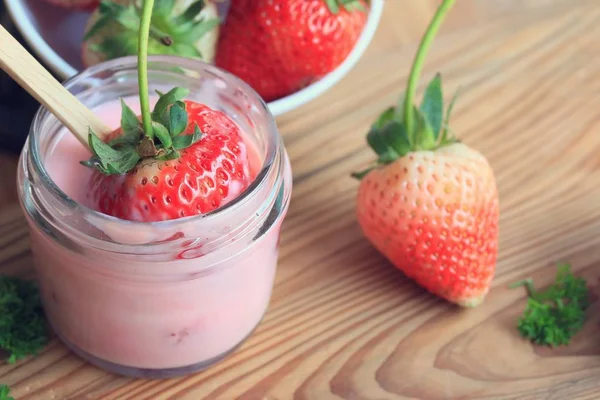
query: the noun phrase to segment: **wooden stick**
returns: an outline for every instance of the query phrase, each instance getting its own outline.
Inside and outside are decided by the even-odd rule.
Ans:
[[[84,105],[49,73],[5,28],[0,25],[0,67],[22,87],[45,107],[69,129],[84,146],[88,147],[88,133],[90,128],[100,137],[111,131],[95,114]]]

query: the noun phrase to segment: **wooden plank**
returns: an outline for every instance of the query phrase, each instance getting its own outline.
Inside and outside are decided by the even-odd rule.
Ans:
[[[270,309],[255,334],[232,356],[207,371],[187,377],[163,381],[132,380],[105,373],[84,363],[55,341],[40,356],[14,366],[0,365],[0,382],[12,385],[16,399],[138,399],[376,399],[596,399],[600,392],[600,349],[596,331],[600,319],[599,305],[594,301],[587,326],[570,347],[553,350],[534,348],[515,332],[516,319],[526,303],[523,291],[509,291],[505,284],[530,275],[542,285],[552,281],[557,261],[567,261],[592,284],[597,298],[600,275],[600,184],[600,113],[600,58],[600,9],[591,1],[541,0],[461,0],[428,57],[425,79],[442,70],[448,98],[459,85],[465,87],[452,124],[459,137],[485,154],[495,169],[501,197],[500,253],[494,287],[485,303],[475,310],[460,310],[424,292],[397,272],[363,239],[354,217],[354,201],[357,185],[348,175],[373,158],[364,143],[364,134],[379,112],[394,102],[402,90],[417,41],[438,2],[433,0],[389,0],[377,38],[357,67],[340,84],[315,101],[277,120],[293,163],[295,183],[292,203],[283,231],[280,265]],[[27,274],[31,264],[23,218],[14,202],[14,159],[3,159],[2,189],[0,193],[0,272]]]

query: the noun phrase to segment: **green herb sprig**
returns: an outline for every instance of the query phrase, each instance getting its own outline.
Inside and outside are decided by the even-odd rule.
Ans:
[[[535,344],[553,347],[570,344],[572,337],[582,329],[586,318],[586,311],[589,306],[588,288],[584,279],[572,274],[570,264],[561,264],[558,268],[554,284],[542,291],[537,291],[531,278],[516,282],[508,287],[515,288],[525,286],[529,296],[526,308],[518,323],[518,329],[521,335]]]
[[[10,396],[10,389],[8,386],[4,384],[0,384],[0,400],[15,400],[14,397]]]
[[[36,355],[48,342],[48,335],[37,286],[31,281],[14,277],[2,276],[0,280],[0,348],[9,353],[7,363],[14,363],[23,358],[30,355]]]

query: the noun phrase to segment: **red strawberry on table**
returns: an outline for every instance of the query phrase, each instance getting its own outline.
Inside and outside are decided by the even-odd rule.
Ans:
[[[184,88],[177,87],[161,95],[150,112],[147,73],[148,38],[153,1],[147,0],[143,6],[140,32],[139,63],[139,75],[141,119],[122,101],[121,127],[102,139],[91,132],[88,137],[92,158],[81,163],[94,169],[88,188],[87,205],[96,210],[122,219],[146,222],[166,220],[207,213],[220,207],[237,196],[249,186],[253,178],[246,146],[237,125],[222,112],[185,99],[189,91]]]
[[[45,0],[46,2],[56,6],[71,10],[78,11],[91,11],[97,8],[100,0]]]
[[[454,100],[444,116],[441,76],[437,75],[427,86],[421,105],[417,108],[413,103],[415,88],[426,52],[443,18],[455,1],[444,0],[437,12],[423,39],[412,68],[406,95],[400,105],[386,110],[372,127],[367,136],[368,143],[378,156],[376,163],[366,171],[353,175],[361,180],[357,200],[357,217],[364,234],[376,248],[409,277],[431,292],[461,306],[476,306],[484,300],[494,275],[497,254],[499,207],[498,194],[493,171],[484,156],[452,136],[448,124]]]
[[[228,15],[222,28],[217,48],[216,65],[236,75],[248,83],[268,102],[293,93],[312,83],[332,71],[343,62],[352,50],[362,31],[367,20],[368,6],[365,0],[232,0]]]

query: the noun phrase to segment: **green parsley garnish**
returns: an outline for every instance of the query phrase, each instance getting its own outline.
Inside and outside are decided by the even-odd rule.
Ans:
[[[48,343],[48,335],[37,286],[31,281],[15,277],[3,276],[0,279],[0,348],[9,353],[7,363],[13,363],[29,355],[35,355]]]
[[[0,400],[13,400],[15,399],[11,396],[10,395],[10,389],[8,386],[4,384],[0,384]]]
[[[569,264],[559,265],[554,284],[543,291],[536,291],[531,278],[517,282],[508,287],[513,288],[523,286],[527,288],[529,296],[526,308],[518,323],[518,329],[521,335],[537,345],[543,345],[552,347],[569,344],[572,337],[580,331],[585,321],[586,311],[589,306],[588,288],[584,279],[573,275]]]

